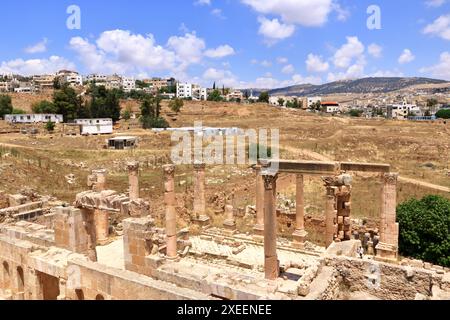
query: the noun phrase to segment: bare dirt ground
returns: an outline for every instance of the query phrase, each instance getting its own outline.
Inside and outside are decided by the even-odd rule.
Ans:
[[[244,129],[280,129],[280,157],[293,160],[348,161],[387,163],[402,176],[398,188],[398,202],[414,197],[418,198],[428,194],[439,194],[450,198],[450,122],[421,123],[379,120],[343,118],[312,114],[303,111],[280,109],[261,104],[241,105],[230,103],[186,102],[181,114],[172,115],[165,105],[162,112],[172,127],[193,126],[195,121],[201,121],[204,126],[221,127],[238,127]],[[172,143],[170,133],[159,133],[139,129],[115,133],[138,136],[140,140],[138,149],[130,151],[117,151],[103,149],[108,136],[66,137],[57,132],[51,135],[38,135],[34,137],[20,134],[0,134],[0,190],[12,193],[28,186],[43,194],[51,195],[69,203],[74,201],[76,193],[87,190],[87,177],[92,169],[104,168],[108,170],[107,187],[125,193],[128,187],[128,179],[125,164],[127,160],[138,159],[141,163],[141,181],[142,196],[150,201],[152,212],[163,214],[162,165],[169,162]],[[246,166],[207,166],[207,193],[208,207],[217,225],[221,223],[221,215],[215,215],[232,189],[236,189],[236,205],[242,208],[255,202],[255,181],[252,171]],[[354,217],[372,219],[377,219],[379,215],[379,194],[381,186],[376,176],[359,174],[354,177],[352,208]],[[193,170],[191,166],[178,166],[176,176],[179,217],[187,217],[192,206]],[[325,191],[320,177],[306,177],[305,198],[307,215],[320,217],[323,213]],[[286,199],[294,199],[294,188],[287,188],[281,192]],[[75,184],[68,185],[65,175],[74,174],[76,178]],[[292,226],[288,223],[280,226],[281,231],[289,232]],[[237,223],[243,229],[250,227],[242,220]],[[181,218],[180,227],[186,226]],[[0,126],[6,125],[0,121]]]

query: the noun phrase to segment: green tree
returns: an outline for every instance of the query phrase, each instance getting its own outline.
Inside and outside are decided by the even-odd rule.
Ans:
[[[131,119],[131,111],[128,109],[127,109],[123,111],[121,115],[121,118],[128,121],[129,120]]]
[[[161,97],[148,97],[142,101],[141,108],[141,116],[140,120],[142,124],[144,129],[157,128],[166,128],[169,126],[166,120],[160,116],[161,104]]]
[[[436,114],[437,119],[438,118],[445,119],[450,119],[450,109],[443,109],[439,110]]]
[[[90,116],[93,118],[111,118],[116,123],[120,118],[120,101],[121,91],[117,89],[108,90],[103,86],[92,86],[90,92],[91,102],[90,100],[89,106]]]
[[[55,123],[49,120],[46,124],[45,127],[45,129],[49,132],[53,132],[55,128]]]
[[[258,102],[263,103],[269,103],[269,99],[270,97],[268,92],[266,91],[260,93]]]
[[[429,195],[420,200],[412,199],[398,206],[397,213],[400,231],[399,242],[399,250],[402,255],[412,257],[443,266],[450,267],[450,200],[439,196]]]
[[[78,118],[81,113],[83,107],[81,98],[79,97],[74,89],[66,85],[61,89],[54,92],[53,97],[53,103],[55,107],[56,113],[63,115],[64,121],[66,122]]]
[[[179,113],[184,105],[184,104],[183,100],[177,98],[171,101],[170,100],[169,106],[172,111],[176,113]]]
[[[207,100],[210,101],[219,102],[223,101],[223,99],[219,90],[215,89],[217,90],[215,90],[209,94]]]
[[[36,103],[32,105],[32,111],[37,114],[56,114],[58,111],[55,105],[51,102],[46,100],[42,100],[42,101]]]
[[[14,115],[22,114],[26,114],[26,111],[18,108],[13,108],[12,112],[10,113]]]
[[[433,98],[429,99],[427,101],[427,107],[433,107],[437,105],[438,103],[437,99]]]
[[[11,97],[8,95],[0,95],[0,117],[3,118],[7,114],[11,114],[13,110],[12,101]]]
[[[360,117],[362,114],[363,113],[362,110],[352,109],[351,111],[350,109],[349,115],[352,117]]]
[[[283,98],[279,98],[278,101],[278,103],[280,107],[284,106],[285,100]]]

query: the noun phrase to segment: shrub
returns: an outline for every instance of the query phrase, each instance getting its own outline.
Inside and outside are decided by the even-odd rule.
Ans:
[[[443,109],[439,110],[436,114],[436,117],[439,118],[446,119],[450,119],[450,109]]]
[[[430,195],[420,200],[412,199],[398,206],[397,213],[400,230],[399,249],[402,255],[409,256],[443,266],[450,267],[450,200],[439,196]]]

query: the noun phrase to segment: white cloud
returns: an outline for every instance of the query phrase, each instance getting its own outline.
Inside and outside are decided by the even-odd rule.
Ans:
[[[424,73],[428,73],[435,77],[443,79],[448,80],[450,81],[450,52],[443,52],[440,56],[440,62],[435,65],[421,69],[420,72]]]
[[[368,53],[372,56],[376,58],[380,58],[382,55],[383,48],[380,46],[374,43],[373,43],[368,46]]]
[[[224,45],[220,46],[215,49],[210,49],[205,51],[205,56],[212,58],[221,58],[235,54],[235,51],[231,46],[227,45]]]
[[[329,69],[329,65],[328,62],[322,61],[322,57],[313,54],[309,54],[307,60],[306,59],[306,64],[308,72],[325,72]]]
[[[207,82],[211,82],[213,81],[217,83],[217,85],[223,85],[227,87],[234,87],[238,85],[238,81],[237,78],[231,71],[227,70],[223,70],[212,68],[210,68],[205,71],[203,75],[203,79]]]
[[[174,50],[175,54],[179,57],[183,64],[190,65],[188,64],[199,63],[201,60],[203,55],[203,51],[206,47],[205,41],[202,39],[197,37],[195,33],[189,33],[182,36],[174,36],[170,37],[167,43],[168,47]]]
[[[426,26],[424,30],[423,31],[424,34],[430,34],[436,36],[438,36],[446,40],[450,40],[450,13],[449,15],[445,15],[441,16],[438,18],[432,23]]]
[[[347,43],[337,50],[334,56],[334,65],[339,68],[348,68],[351,64],[353,59],[362,57],[365,50],[364,45],[359,41],[358,37],[347,37]]]
[[[70,47],[77,53],[79,58],[86,68],[88,72],[109,73],[118,73],[127,75],[146,74],[163,71],[175,76],[185,79],[188,76],[184,73],[188,67],[194,64],[201,64],[206,54],[211,57],[218,57],[228,55],[231,51],[231,47],[224,45],[214,49],[205,51],[206,47],[205,41],[197,36],[195,32],[187,33],[182,36],[171,36],[167,42],[166,46],[158,45],[151,34],[146,35],[134,34],[129,31],[121,30],[104,31],[94,43],[80,37],[75,37],[70,40]]]
[[[350,16],[350,11],[347,9],[342,7],[339,3],[335,2],[333,2],[332,7],[335,12],[336,12],[338,20],[343,22],[347,20]]]
[[[290,64],[285,66],[282,69],[282,73],[287,74],[293,74],[295,71],[294,65]]]
[[[285,64],[288,63],[288,59],[284,57],[278,57],[277,59],[277,63],[281,64]]]
[[[266,68],[270,68],[272,66],[272,62],[271,62],[267,60],[263,60],[262,62],[261,60],[261,66],[265,67]]]
[[[25,52],[29,54],[42,53],[47,51],[48,38],[44,38],[43,40],[33,45],[26,48],[25,51]]]
[[[21,75],[28,76],[44,74],[53,74],[60,70],[65,69],[69,69],[74,70],[77,68],[73,63],[62,57],[56,56],[52,56],[47,59],[32,59],[28,60],[18,59],[7,61],[3,61],[0,65],[0,74],[7,73],[19,74]]]
[[[249,5],[254,10],[259,13],[269,15],[279,15],[285,24],[296,24],[302,26],[312,27],[321,26],[327,22],[328,16],[333,8],[333,0],[240,0],[245,4]]]
[[[402,72],[396,69],[392,70],[379,70],[367,76],[372,77],[403,77],[404,75]]]
[[[194,3],[194,5],[204,6],[205,5],[209,5],[207,6],[211,5],[211,0],[196,0]]]
[[[249,62],[254,65],[257,64],[258,64],[258,60],[257,59],[253,59]]]
[[[226,19],[226,18],[223,14],[221,9],[216,8],[211,11],[211,13],[212,15],[220,19]]]
[[[439,7],[443,5],[446,1],[447,0],[428,0],[425,2],[426,6],[431,7]]]
[[[271,45],[279,41],[289,37],[295,32],[295,26],[291,24],[285,24],[281,22],[277,19],[270,20],[264,17],[260,17],[258,20],[260,24],[259,33],[265,37],[267,44]]]
[[[416,59],[415,58],[415,57],[409,49],[404,49],[398,60],[398,63],[401,64],[406,64],[411,62]]]

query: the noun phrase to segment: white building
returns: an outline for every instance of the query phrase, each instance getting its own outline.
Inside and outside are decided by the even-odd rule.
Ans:
[[[77,119],[76,118],[75,123],[81,126],[81,134],[84,135],[91,135],[108,134],[112,134],[113,132],[113,123],[112,119]]]
[[[4,81],[5,82],[1,81],[3,82],[0,82],[0,92],[9,92],[10,88],[9,82]]]
[[[99,83],[106,82],[107,80],[107,76],[105,75],[95,74],[91,74],[86,77],[86,79],[87,81]]]
[[[177,83],[177,98],[184,99],[192,98],[193,96],[192,88],[192,84],[188,83]]]
[[[307,97],[307,109],[310,109],[312,105],[318,102],[320,103],[322,102],[322,98],[320,97]]]
[[[21,123],[25,124],[38,123],[46,123],[50,121],[56,123],[62,123],[63,121],[63,117],[62,115],[52,114],[19,114],[17,115],[5,115],[4,119],[8,123]]]
[[[136,82],[134,78],[122,78],[122,88],[124,92],[131,92],[132,90],[136,90]]]
[[[81,86],[83,85],[83,81],[82,77],[78,72],[66,70],[62,70],[57,73],[57,76],[60,80],[62,84],[66,83],[72,86]]]
[[[206,88],[202,88],[202,87],[196,85],[192,85],[192,96],[193,100],[195,100],[206,101],[208,97],[208,93]]]
[[[418,116],[422,116],[421,108],[417,106],[412,104],[408,104],[405,102],[402,104],[398,104],[388,105],[387,108],[387,118],[390,119],[403,120],[407,120],[410,115]]]
[[[242,92],[243,91],[238,90],[234,90],[228,94],[226,98],[227,98],[228,101],[234,100],[236,101],[240,101],[244,100],[244,96]]]

